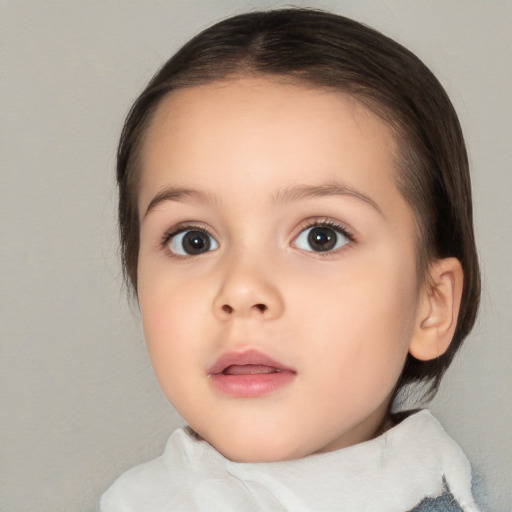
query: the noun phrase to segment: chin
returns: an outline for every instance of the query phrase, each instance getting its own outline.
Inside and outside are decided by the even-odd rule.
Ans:
[[[293,446],[288,438],[281,442],[274,437],[273,441],[269,442],[268,438],[257,442],[249,437],[245,437],[242,439],[237,439],[223,440],[217,443],[209,441],[212,446],[225,457],[233,462],[248,463],[276,462],[295,459],[303,457],[308,454],[304,452],[303,447]]]

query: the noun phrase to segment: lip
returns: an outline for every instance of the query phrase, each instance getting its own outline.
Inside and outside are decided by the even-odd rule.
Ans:
[[[208,370],[209,381],[215,389],[225,395],[233,397],[255,397],[267,395],[289,384],[296,376],[296,371],[292,368],[285,365],[256,350],[249,350],[242,352],[229,352],[222,355],[217,360]]]

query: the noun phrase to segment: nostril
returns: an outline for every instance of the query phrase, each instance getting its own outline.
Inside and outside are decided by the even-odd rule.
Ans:
[[[232,315],[233,314],[235,310],[233,307],[228,304],[224,304],[221,308],[222,312],[228,315]],[[264,304],[260,303],[256,304],[254,304],[251,309],[257,309],[260,313],[264,313],[268,310],[268,306]]]

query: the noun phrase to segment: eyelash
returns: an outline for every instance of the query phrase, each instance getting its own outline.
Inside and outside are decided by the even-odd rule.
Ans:
[[[193,224],[183,223],[185,224],[180,224],[170,230],[165,232],[162,237],[160,244],[162,248],[166,248],[171,239],[181,233],[188,231],[195,230],[203,232],[210,236],[210,237],[215,238],[210,231],[203,226],[198,224]]]
[[[297,239],[301,232],[313,227],[324,227],[332,229],[348,239],[350,243],[355,241],[354,234],[344,225],[327,218],[318,218],[316,219],[311,219],[301,226],[297,234],[293,237],[292,241]],[[191,223],[193,224],[184,223],[177,226],[170,230],[165,232],[161,238],[160,247],[168,252],[172,256],[178,258],[186,258],[186,256],[182,256],[172,253],[168,248],[169,242],[176,236],[181,233],[192,230],[196,230],[204,232],[209,236],[215,239],[211,232],[202,225]],[[323,253],[319,252],[315,253],[325,258],[329,255],[338,252],[339,248],[337,251],[330,251]]]
[[[329,218],[314,218],[306,221],[306,224],[302,225],[298,231],[294,236],[292,240],[296,240],[302,232],[310,228],[317,227],[323,227],[332,229],[348,239],[348,243],[352,243],[357,241],[352,231],[345,225]],[[321,257],[327,257],[330,255],[335,254],[346,247],[346,245],[336,250],[324,252],[315,252],[315,254]]]
[[[340,233],[352,242],[356,239],[353,234],[346,226],[342,224],[327,218],[313,219],[308,221],[305,225],[301,226],[299,233],[303,231],[312,227],[325,227],[330,228]]]

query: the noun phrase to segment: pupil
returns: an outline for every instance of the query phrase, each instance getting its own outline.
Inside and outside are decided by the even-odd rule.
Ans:
[[[308,241],[310,245],[314,250],[321,251],[325,251],[332,250],[335,246],[337,241],[337,237],[336,232],[332,229],[324,227],[314,227],[310,232],[308,237]]]
[[[198,254],[209,251],[210,246],[210,241],[207,235],[200,231],[190,231],[184,236],[183,241],[183,247],[186,252],[190,254]]]

